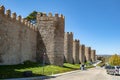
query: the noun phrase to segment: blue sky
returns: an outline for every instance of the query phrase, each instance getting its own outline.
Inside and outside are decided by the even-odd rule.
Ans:
[[[120,36],[119,38],[120,32],[120,0],[0,0],[0,5],[4,5],[6,8],[7,9],[11,9],[12,12],[16,12],[18,15],[22,15],[24,17],[34,10],[41,12],[47,12],[45,13],[52,12],[53,14],[57,13],[61,14],[62,13],[65,17],[65,31],[68,32],[73,32],[74,34],[74,39],[80,39],[80,43],[83,44],[85,44],[87,47],[91,45],[92,49],[96,49],[97,50],[97,54],[113,54],[117,53],[120,54]]]

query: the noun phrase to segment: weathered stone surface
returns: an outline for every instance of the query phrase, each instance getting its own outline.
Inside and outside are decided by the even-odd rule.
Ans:
[[[80,63],[79,60],[79,40],[74,40],[73,43],[73,58],[74,64],[79,64]]]
[[[91,47],[85,47],[85,55],[86,61],[91,61]]]
[[[3,65],[4,63],[4,65],[8,64],[6,65],[11,64],[9,65],[14,64],[18,64],[23,62],[24,61],[28,60],[32,61],[36,61],[36,32],[35,32],[32,30],[28,28],[24,25],[20,23],[17,21],[10,19],[12,18],[8,18],[4,16],[3,17],[0,13],[0,64]]]
[[[80,47],[79,52],[79,57],[80,63],[85,63],[85,45],[80,45],[79,49]]]
[[[95,62],[96,60],[96,50],[91,50],[91,58],[92,62]]]
[[[51,18],[44,14],[42,17],[39,13],[37,16],[37,25],[41,38],[42,39],[38,41],[41,43],[44,43],[38,48],[40,49],[36,52],[40,52],[36,54],[42,55],[43,53],[47,54],[45,56],[45,62],[48,64],[52,64],[61,66],[63,65],[64,55],[63,56],[64,52],[64,19],[62,19],[59,17],[57,17],[57,15],[54,17],[52,17],[52,20],[48,18]]]
[[[64,39],[64,52],[65,62],[71,63],[72,65],[73,61],[73,33],[71,32],[69,33],[68,31],[66,34],[65,32]]]

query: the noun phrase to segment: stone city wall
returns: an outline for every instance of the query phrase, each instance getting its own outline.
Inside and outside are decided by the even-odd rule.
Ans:
[[[48,15],[45,13],[42,14],[42,16],[39,12],[36,17],[37,19],[37,23],[34,25],[20,16],[17,16],[16,13],[12,13],[12,15],[10,10],[6,10],[6,13],[4,6],[0,6],[0,65],[6,65],[19,64],[23,62],[28,60],[36,62],[41,62],[45,61],[46,64],[51,64],[61,66],[63,66],[64,60],[69,63],[73,63],[77,64],[86,62],[85,61],[85,60],[90,61],[95,61],[96,52],[94,49],[92,52],[90,47],[86,47],[85,49],[85,45],[80,45],[80,44],[79,40],[74,40],[73,42],[73,34],[72,32],[68,33],[70,32],[65,33],[64,31],[65,21],[65,17],[62,15],[55,14],[53,17],[52,13],[50,13]]]
[[[91,50],[91,58],[92,62],[95,62],[96,61],[95,57],[96,59],[96,50]]]
[[[65,32],[64,39],[64,52],[65,62],[72,63],[73,63],[73,33],[71,32],[69,33],[68,31],[66,34]]]
[[[79,57],[80,63],[84,63],[85,61],[85,45],[80,45],[79,49],[80,47],[79,52]]]
[[[80,44],[79,40],[74,40],[73,43],[73,60],[74,64],[79,64],[79,44]]]
[[[4,6],[1,6],[0,9],[0,63],[1,65],[16,64],[22,63],[24,61],[28,60],[32,61],[36,61],[36,33],[35,26],[34,26],[28,22],[21,18],[21,16],[17,16],[16,13],[12,13],[12,15],[10,10],[6,10],[6,14],[5,11],[5,10]]]
[[[85,47],[85,57],[86,61],[91,61],[91,47]]]

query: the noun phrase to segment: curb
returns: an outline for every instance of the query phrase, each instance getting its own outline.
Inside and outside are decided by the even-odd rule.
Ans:
[[[49,76],[45,76],[35,77],[21,78],[17,78],[5,79],[0,79],[1,80],[43,80],[49,78],[55,77],[67,74],[73,73],[77,71],[81,71],[79,70],[76,70],[72,71],[63,73],[55,74]]]
[[[50,75],[51,76],[55,76],[55,77],[67,74],[73,73],[77,71],[82,71],[80,70],[73,70],[75,71],[71,71],[62,73]]]

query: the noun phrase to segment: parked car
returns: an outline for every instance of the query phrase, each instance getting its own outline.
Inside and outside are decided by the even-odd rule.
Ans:
[[[120,66],[107,66],[105,67],[107,74],[116,75],[120,75]]]
[[[115,68],[114,74],[119,75],[120,75],[120,66],[114,66]]]
[[[107,74],[113,74],[114,72],[114,67],[112,66],[106,66],[106,70]]]

